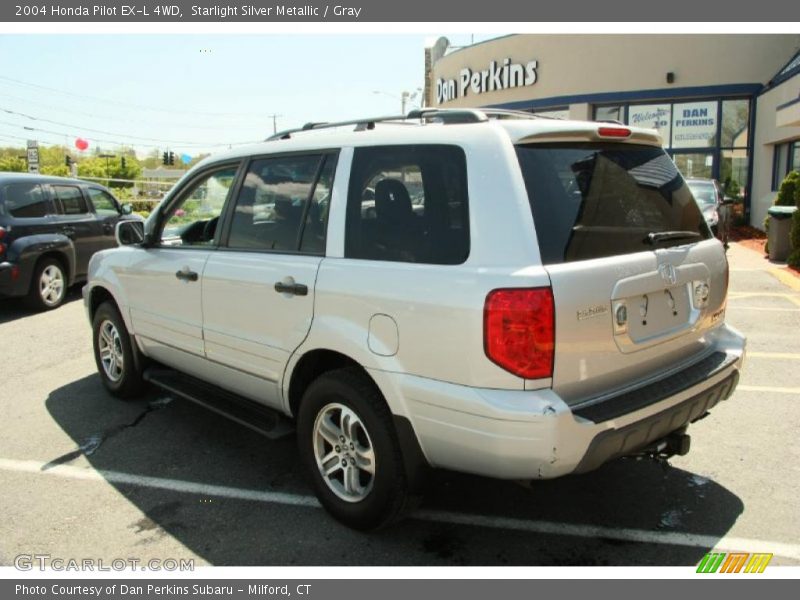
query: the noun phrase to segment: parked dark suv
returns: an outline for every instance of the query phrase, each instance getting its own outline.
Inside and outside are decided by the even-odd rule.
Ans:
[[[0,297],[26,297],[32,306],[41,310],[53,309],[62,304],[68,287],[86,278],[89,260],[94,252],[115,246],[115,227],[117,222],[131,213],[130,205],[121,205],[108,190],[99,185],[74,179],[30,174],[0,172]]]

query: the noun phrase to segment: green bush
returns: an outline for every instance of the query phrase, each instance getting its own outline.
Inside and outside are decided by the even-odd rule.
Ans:
[[[790,239],[793,249],[787,260],[789,265],[800,270],[800,208],[792,215],[792,224],[790,236]]]
[[[800,172],[796,171],[791,171],[782,182],[774,204],[777,206],[800,206]]]
[[[133,200],[129,203],[131,203],[134,212],[146,212],[148,213],[154,209],[157,204],[156,202],[140,200]]]

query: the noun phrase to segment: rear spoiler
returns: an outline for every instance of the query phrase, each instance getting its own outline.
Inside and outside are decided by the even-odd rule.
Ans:
[[[657,130],[632,128],[622,125],[607,123],[587,123],[586,126],[545,131],[527,135],[516,141],[517,144],[552,142],[587,142],[610,141],[662,146],[662,139]]]

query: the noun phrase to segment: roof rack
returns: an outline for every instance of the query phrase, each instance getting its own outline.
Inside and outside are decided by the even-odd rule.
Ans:
[[[422,108],[410,111],[407,115],[393,115],[334,122],[310,122],[300,127],[281,131],[269,137],[264,141],[271,141],[291,138],[292,134],[314,130],[348,126],[352,125],[356,127],[355,131],[370,130],[375,128],[376,123],[394,122],[396,124],[404,124],[408,121],[413,120],[431,121],[447,124],[461,124],[485,122],[490,119],[527,119],[550,118],[520,111],[493,109],[474,109],[470,108],[456,109]]]

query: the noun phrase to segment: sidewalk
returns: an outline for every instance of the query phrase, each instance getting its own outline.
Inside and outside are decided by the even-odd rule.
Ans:
[[[728,256],[731,272],[744,274],[748,271],[763,271],[768,273],[782,284],[794,291],[800,291],[800,275],[788,269],[785,262],[772,262],[762,253],[750,249],[736,242],[732,242],[728,250]]]

